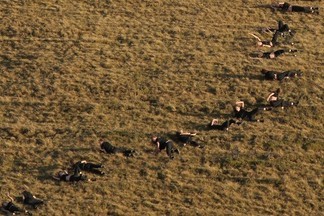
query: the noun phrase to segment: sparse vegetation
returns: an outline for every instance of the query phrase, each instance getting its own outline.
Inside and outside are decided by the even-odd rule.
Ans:
[[[320,215],[323,211],[323,116],[322,111],[323,89],[323,15],[278,13],[258,6],[272,1],[154,0],[113,1],[109,0],[50,1],[46,0],[1,0],[0,5],[0,74],[0,184],[1,188],[0,202],[6,200],[6,193],[9,189],[12,195],[18,196],[26,188],[47,202],[34,212],[37,215]],[[301,99],[299,106],[284,110],[277,110],[263,113],[264,123],[245,123],[231,127],[230,132],[208,131],[204,127],[213,118],[226,119],[231,116],[233,102],[239,99],[245,101],[247,107],[264,102],[267,94],[278,87],[282,88],[284,97],[288,99]],[[252,60],[247,55],[257,50],[254,39],[247,34],[258,31],[260,27],[274,26],[280,18],[296,31],[294,48],[298,50],[297,56],[283,56],[274,60]],[[153,148],[149,143],[151,134],[156,133],[168,136],[180,129],[199,132],[198,137],[206,147],[201,149],[188,146],[181,148],[181,155],[171,162],[163,152],[157,157],[152,154]],[[104,163],[107,175],[94,182],[75,184],[53,181],[51,175],[58,170],[67,167],[70,161],[81,159]],[[259,70],[263,68],[277,70],[300,69],[305,73],[303,78],[280,83],[263,80]],[[140,153],[136,158],[126,158],[122,155],[114,156],[99,153],[98,138],[109,140],[115,145],[138,149]],[[323,9],[323,1],[297,1],[293,2],[303,5],[315,5]]]

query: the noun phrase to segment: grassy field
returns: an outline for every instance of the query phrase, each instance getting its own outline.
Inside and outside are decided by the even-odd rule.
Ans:
[[[13,196],[19,196],[25,188],[46,201],[46,205],[34,211],[35,215],[317,215],[324,213],[323,196],[323,98],[324,82],[323,68],[324,52],[323,41],[324,29],[323,12],[319,15],[274,12],[258,6],[272,1],[246,0],[219,1],[213,0],[75,0],[0,0],[0,184],[1,188],[0,202],[7,200],[5,195],[9,190]],[[239,126],[234,126],[227,132],[206,130],[206,126],[213,117],[222,121],[232,117],[232,103],[238,100],[244,100],[247,108],[253,108],[256,103],[264,103],[267,95],[278,87],[282,90],[283,98],[294,101],[301,98],[299,106],[284,110],[280,109],[263,113],[264,123],[253,123],[245,122]],[[276,25],[279,18],[297,31],[293,48],[299,50],[296,57],[285,55],[273,60],[253,60],[247,55],[259,50],[266,51],[270,48],[256,48],[254,38],[247,33],[256,33],[263,39],[270,39],[271,35],[258,33],[259,28]],[[153,154],[154,147],[150,143],[151,134],[160,134],[170,137],[179,129],[198,132],[198,139],[206,148],[180,147],[181,155],[170,161],[164,152],[157,156]],[[71,160],[82,160],[104,163],[107,175],[94,181],[75,184],[54,181],[51,177],[58,170],[66,168]],[[263,80],[260,72],[261,68],[277,70],[299,69],[304,72],[305,77],[280,83]],[[126,158],[121,155],[107,155],[99,152],[98,141],[101,137],[116,145],[137,149],[140,153],[136,158]],[[305,1],[297,0],[290,3],[323,7],[323,1]]]

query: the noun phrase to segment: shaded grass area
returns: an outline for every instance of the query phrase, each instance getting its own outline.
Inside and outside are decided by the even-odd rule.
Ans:
[[[223,2],[191,0],[185,1],[83,1],[73,2],[59,1],[55,3],[46,0],[30,1],[2,1],[0,5],[0,16],[3,21],[0,25],[0,121],[0,179],[1,189],[0,200],[6,200],[5,195],[8,190],[16,196],[26,188],[47,201],[45,206],[35,211],[37,215],[160,215],[289,214],[316,215],[323,211],[322,197],[323,185],[323,117],[322,112],[323,88],[323,15],[297,14],[282,14],[263,8],[256,8],[262,1],[235,1]],[[237,100],[244,100],[248,109],[258,104],[263,104],[268,93],[278,87],[282,89],[283,97],[288,100],[301,99],[299,107],[262,113],[265,123],[247,123],[232,127],[229,132],[207,131],[206,126],[212,118],[227,119],[231,117],[233,103]],[[259,50],[248,33],[257,32],[261,27],[274,26],[280,18],[297,31],[294,48],[299,50],[296,57],[284,56],[274,60],[251,60],[248,54]],[[198,132],[199,141],[205,145],[204,149],[179,146],[182,155],[170,162],[163,152],[157,157],[152,154],[153,148],[149,143],[151,134],[162,134],[170,137],[179,129]],[[77,161],[82,159],[104,163],[107,175],[91,183],[69,184],[56,182],[51,179],[51,175],[60,169],[66,168],[71,160]],[[280,83],[263,80],[259,70],[263,68],[277,70],[300,69],[306,75],[302,78]],[[101,137],[117,145],[139,149],[140,155],[135,158],[125,158],[121,155],[111,156],[99,153],[98,141]],[[298,4],[314,4],[323,8],[323,3],[319,1],[310,2],[294,1]],[[260,34],[264,39],[272,36],[265,34]]]

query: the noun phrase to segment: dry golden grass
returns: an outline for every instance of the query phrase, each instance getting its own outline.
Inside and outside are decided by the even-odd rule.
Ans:
[[[255,7],[272,1],[233,0],[229,1],[195,0],[164,1],[136,0],[130,1],[105,0],[56,1],[42,0],[0,0],[0,73],[0,146],[0,180],[1,188],[0,201],[6,200],[5,193],[10,190],[17,197],[25,188],[47,201],[46,205],[35,211],[35,215],[315,215],[320,215],[323,210],[323,104],[323,15],[297,14],[285,14]],[[258,103],[264,103],[268,93],[278,87],[282,88],[284,98],[294,100],[302,96],[300,106],[286,110],[278,110],[264,113],[265,123],[247,123],[232,127],[229,132],[205,131],[205,125],[213,118],[228,119],[232,111],[231,104],[239,99],[244,100],[249,108]],[[297,31],[295,48],[300,50],[296,57],[283,56],[275,60],[251,60],[247,55],[257,50],[254,44],[255,40],[247,33],[256,32],[261,27],[274,26],[280,18]],[[180,129],[198,132],[200,140],[207,146],[203,149],[181,148],[181,156],[170,162],[163,152],[157,157],[152,154],[153,146],[149,145],[150,135],[155,133],[170,135]],[[66,167],[70,161],[81,159],[104,163],[107,175],[94,182],[73,184],[54,182],[50,176],[58,170]],[[260,75],[261,68],[278,70],[301,69],[306,74],[303,78],[281,83],[265,81]],[[125,158],[121,155],[111,156],[99,153],[97,143],[99,138],[105,138],[116,145],[139,149],[141,153],[137,158]],[[294,4],[324,6],[322,1],[294,1]],[[270,35],[260,34],[266,40]]]

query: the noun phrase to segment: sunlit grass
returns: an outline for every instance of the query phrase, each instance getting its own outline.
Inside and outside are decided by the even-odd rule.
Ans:
[[[8,200],[5,195],[10,189],[12,196],[19,196],[25,188],[47,201],[46,205],[35,211],[37,215],[231,215],[291,214],[317,215],[324,211],[321,202],[323,159],[323,119],[322,110],[323,88],[323,15],[293,14],[274,13],[267,9],[255,7],[260,1],[201,1],[197,0],[179,1],[82,1],[74,2],[41,0],[37,1],[3,1],[0,5],[0,15],[3,21],[0,26],[0,123],[0,201]],[[269,92],[280,87],[284,98],[294,100],[301,98],[300,106],[285,110],[278,110],[262,113],[265,123],[253,123],[245,122],[239,126],[235,125],[227,132],[206,130],[206,125],[214,118],[225,120],[231,117],[232,105],[237,100],[245,101],[247,108],[253,108],[255,104],[266,103],[265,99]],[[251,60],[247,54],[260,50],[255,45],[255,41],[248,33],[257,33],[261,27],[274,26],[279,18],[297,31],[294,48],[299,50],[296,57],[284,56],[274,60]],[[157,158],[153,153],[154,148],[149,142],[152,134],[159,134],[171,137],[179,129],[198,132],[197,139],[207,147],[203,149],[179,146],[182,154],[171,162],[163,151]],[[76,161],[81,159],[104,163],[107,176],[96,177],[96,181],[74,184],[53,181],[51,177],[58,170],[67,168],[71,160]],[[277,70],[300,69],[306,75],[302,78],[280,83],[263,80],[260,72],[262,68]],[[101,137],[118,146],[123,146],[139,150],[137,158],[126,158],[121,155],[106,155],[99,152],[98,141]],[[310,2],[298,1],[294,3],[324,6],[320,1]],[[262,38],[270,39],[271,35],[261,34]]]

